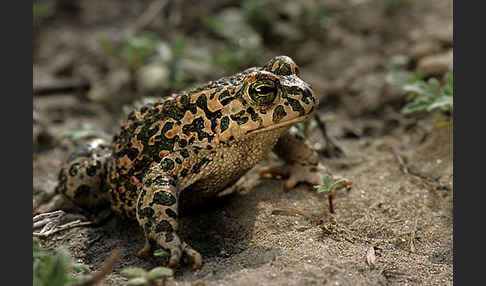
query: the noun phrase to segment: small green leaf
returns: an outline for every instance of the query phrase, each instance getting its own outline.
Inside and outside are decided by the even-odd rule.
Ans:
[[[177,58],[181,57],[187,45],[187,40],[182,37],[177,37],[173,45],[173,51],[176,58]]]
[[[448,110],[452,109],[453,103],[453,98],[450,96],[443,96],[438,98],[427,107],[427,111],[430,111],[438,108],[444,110]]]
[[[403,90],[407,96],[411,97],[412,101],[407,104],[403,107],[402,112],[406,114],[421,111],[427,111],[429,112],[435,109],[440,109],[446,111],[452,111],[453,107],[453,78],[452,71],[449,71],[446,75],[446,83],[442,87],[437,79],[433,78],[426,82],[422,80],[415,80],[410,83],[403,86]]]
[[[71,279],[71,281],[76,282],[81,282],[86,281],[92,278],[92,276],[88,274],[80,274],[73,276]]]
[[[132,278],[139,277],[143,277],[147,275],[147,271],[142,268],[136,267],[130,267],[122,270],[121,273],[126,276]]]
[[[90,271],[89,266],[84,264],[78,263],[74,263],[72,266],[73,270],[76,272],[86,272]]]
[[[158,279],[164,277],[168,277],[173,276],[173,270],[169,268],[165,267],[156,267],[149,271],[149,272],[147,275],[147,279],[149,280],[153,280]]]
[[[166,251],[167,250],[162,249],[158,249],[154,251],[153,255],[157,257],[167,257],[171,254]]]
[[[314,187],[318,193],[331,193],[335,187],[336,187],[340,184],[347,181],[346,179],[339,179],[335,181],[330,175],[324,174],[322,177],[323,182],[322,185],[316,186],[314,186]]]
[[[49,259],[46,259],[45,263],[43,266],[42,276],[41,280],[43,285],[56,286],[63,286],[67,284],[69,280],[68,276],[70,264],[70,257],[65,249],[61,249],[53,256],[49,256]]]
[[[138,277],[130,280],[124,285],[129,286],[134,286],[143,285],[147,285],[148,281],[145,277]]]

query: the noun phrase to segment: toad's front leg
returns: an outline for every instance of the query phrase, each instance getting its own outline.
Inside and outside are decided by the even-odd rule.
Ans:
[[[178,215],[179,193],[177,189],[176,182],[170,177],[158,174],[153,171],[144,176],[143,185],[137,203],[137,219],[144,231],[146,238],[145,246],[136,254],[140,257],[146,256],[150,254],[153,246],[159,246],[170,252],[169,267],[176,267],[179,263],[182,255],[184,254],[190,257],[194,263],[192,269],[197,269],[201,267],[202,261],[201,255],[187,244],[181,241],[177,234],[178,228]]]
[[[287,190],[293,188],[297,183],[302,182],[314,185],[318,185],[322,183],[322,179],[320,173],[319,159],[317,154],[305,144],[304,139],[301,137],[287,133],[280,138],[274,147],[273,151],[283,160],[285,161],[285,165],[265,167],[259,170],[260,177],[269,177],[280,176],[288,178],[284,181],[284,186]]]

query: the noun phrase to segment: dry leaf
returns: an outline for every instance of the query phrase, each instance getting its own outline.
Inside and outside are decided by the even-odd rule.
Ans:
[[[374,269],[376,264],[375,265],[376,260],[375,251],[373,246],[372,246],[367,250],[366,260],[371,269]]]

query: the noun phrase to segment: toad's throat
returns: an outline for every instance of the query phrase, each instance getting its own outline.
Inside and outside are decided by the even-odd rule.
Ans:
[[[307,115],[295,118],[291,120],[279,122],[279,123],[266,127],[254,130],[249,131],[247,134],[255,134],[272,130],[284,127],[295,124],[296,123],[302,122],[310,118],[311,117],[311,113]]]

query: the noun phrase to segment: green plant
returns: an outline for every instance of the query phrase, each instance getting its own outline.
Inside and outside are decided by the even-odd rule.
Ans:
[[[169,257],[170,255],[170,253],[168,251],[161,248],[156,250],[155,250],[153,254],[154,256],[159,257]]]
[[[352,182],[348,180],[343,178],[335,180],[333,177],[325,173],[322,177],[322,184],[314,187],[318,193],[323,193],[328,194],[329,209],[330,213],[334,213],[333,199],[335,196],[335,190],[339,185],[343,185],[347,187],[351,186]]]
[[[149,33],[145,33],[135,36],[126,36],[119,45],[109,41],[103,37],[98,38],[98,43],[104,52],[108,55],[128,65],[131,69],[136,70],[145,64],[153,53],[157,43],[155,36]]]
[[[272,21],[269,17],[268,13],[269,9],[265,9],[265,2],[256,0],[248,0],[243,3],[243,7],[247,23],[257,31],[261,34],[267,34],[271,29]]]
[[[34,26],[38,26],[40,25],[46,20],[54,14],[54,5],[53,1],[47,0],[43,0],[45,1],[35,1],[33,4],[33,24]]]
[[[314,187],[318,193],[324,193],[329,194],[338,186],[344,183],[350,182],[347,180],[342,178],[334,181],[333,177],[327,174],[322,175],[322,184]]]
[[[173,270],[169,268],[165,267],[156,267],[149,271],[144,270],[146,269],[135,267],[129,267],[121,271],[122,274],[130,278],[132,278],[124,285],[128,286],[145,285],[149,286],[156,285],[157,280],[162,280],[164,286],[167,278],[173,276]]]
[[[169,82],[171,88],[176,89],[183,87],[189,80],[189,76],[181,71],[180,63],[186,49],[188,42],[184,37],[180,36],[175,39],[175,40],[171,47],[172,52],[173,56],[169,63]]]
[[[319,7],[319,6],[312,9],[305,7],[298,13],[295,19],[298,25],[305,29],[314,28],[319,28],[324,29],[329,27],[332,21],[329,11],[326,7]]]
[[[403,107],[402,112],[406,114],[422,111],[426,111],[429,112],[437,109],[447,111],[452,115],[453,107],[453,74],[451,70],[446,75],[446,82],[442,87],[436,78],[431,78],[426,82],[416,76],[410,83],[403,86],[404,94],[409,97],[411,101]]]
[[[40,246],[39,240],[37,238],[33,238],[33,285],[46,286],[62,286],[69,285],[86,280],[91,277],[85,273],[90,270],[85,264],[73,263],[72,259],[67,250],[61,248],[54,254],[43,249]]]

